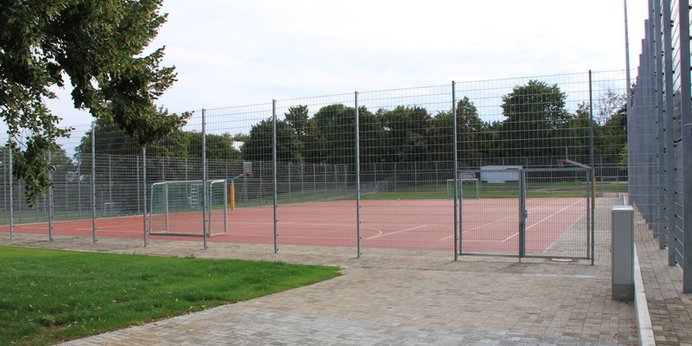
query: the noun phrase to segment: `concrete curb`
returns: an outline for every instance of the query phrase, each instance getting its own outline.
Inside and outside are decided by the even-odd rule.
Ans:
[[[636,245],[635,244],[634,259],[634,297],[635,311],[639,340],[639,344],[643,346],[656,345],[654,334],[650,317],[646,295],[639,264]]]

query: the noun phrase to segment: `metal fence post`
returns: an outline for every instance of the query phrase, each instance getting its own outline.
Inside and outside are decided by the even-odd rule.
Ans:
[[[526,251],[526,221],[527,217],[526,200],[526,173],[523,168],[519,170],[519,222],[518,239],[519,243],[518,254],[520,261],[522,257],[525,257]]]
[[[6,159],[6,155],[4,155],[10,151],[8,150],[4,151],[3,152],[2,162],[3,182],[3,214],[7,217],[9,207],[8,209],[7,183],[8,179],[7,174],[7,168],[8,162]]]
[[[96,152],[96,147],[95,142],[96,138],[95,133],[95,122],[92,121],[91,128],[91,180],[90,178],[91,186],[91,205],[92,227],[92,242],[97,243],[96,230],[96,182],[95,178],[96,174],[96,162],[95,158]]]
[[[357,258],[361,258],[361,232],[360,209],[361,198],[360,179],[360,144],[359,121],[358,91],[354,92],[355,116],[355,154],[356,186],[356,222],[357,230],[356,234],[357,240]]]
[[[140,158],[141,157],[137,156],[135,157],[136,163],[136,175],[137,201],[137,213],[141,213],[141,202],[140,198],[141,194],[140,187]]]
[[[692,179],[689,172],[692,172],[692,105],[689,103],[692,98],[691,92],[692,84],[690,73],[690,31],[689,0],[680,0],[679,8],[680,48],[681,107],[682,141],[682,172],[686,172],[683,176],[682,188],[683,220],[683,261],[682,265],[683,271],[683,292],[688,293],[692,293]]]
[[[272,100],[272,161],[273,183],[273,235],[274,253],[278,253],[278,231],[277,204],[277,200],[278,199],[277,190],[277,132],[276,134],[277,129],[276,104],[276,100]]]
[[[664,128],[665,148],[665,159],[664,170],[666,175],[665,198],[667,202],[665,206],[666,231],[670,240],[674,238],[675,217],[673,205],[675,198],[675,157],[674,153],[675,147],[675,124],[673,96],[674,92],[673,79],[673,75],[674,71],[672,57],[672,34],[671,25],[662,25],[664,37],[664,73],[664,78],[665,110]],[[663,0],[663,23],[672,23],[672,18],[670,4],[671,0]],[[668,265],[675,265],[675,260],[673,243],[669,240],[668,245]]]
[[[112,202],[112,188],[113,184],[112,177],[112,156],[110,153],[108,156],[108,190],[109,194],[108,198],[108,202]]]
[[[224,206],[223,214],[224,234],[228,234],[228,210],[230,206],[229,203],[229,192],[227,184],[228,180],[226,178],[223,185],[223,208]]]
[[[81,182],[82,178],[81,173],[81,166],[82,164],[81,159],[77,167],[77,197],[78,201],[77,202],[78,215],[81,219],[82,213]]]
[[[462,251],[461,220],[461,206],[459,192],[459,188],[460,188],[458,172],[459,170],[457,152],[457,128],[456,105],[455,83],[453,80],[451,84],[452,88],[452,105],[451,109],[452,125],[453,129],[452,130],[453,167],[454,171],[453,173],[454,185],[453,183],[454,191],[454,225],[453,229],[454,235],[454,261],[457,261]]]
[[[147,221],[147,174],[146,161],[147,157],[146,152],[146,147],[142,147],[142,174],[143,194],[142,192],[143,198],[143,237],[144,247],[148,246],[148,239],[147,234],[148,236]]]
[[[8,146],[9,160],[8,171],[9,169],[9,221],[10,235],[10,239],[15,239],[14,228],[14,211],[13,188],[13,153],[12,138],[10,137]]]
[[[207,213],[208,203],[207,172],[206,147],[206,110],[202,109],[202,175],[202,180],[203,194],[202,198],[203,228],[203,248],[206,250],[208,247],[208,217]]]
[[[595,261],[594,244],[594,235],[595,220],[594,216],[595,208],[595,190],[596,180],[594,167],[595,163],[595,151],[593,109],[593,88],[592,71],[588,70],[589,94],[589,159],[591,170],[587,173],[589,180],[589,192],[587,196],[588,199],[590,195],[590,213],[587,213],[587,257],[591,257],[591,264],[593,265]]]
[[[655,86],[654,103],[656,119],[656,177],[655,181],[656,191],[656,222],[655,226],[658,230],[659,236],[659,249],[664,249],[668,240],[668,234],[664,225],[664,205],[665,201],[663,164],[664,164],[663,156],[665,148],[665,144],[663,138],[663,132],[664,120],[662,83],[663,65],[662,56],[663,52],[662,39],[663,29],[661,28],[662,24],[661,2],[659,0],[654,2],[654,18],[652,31],[656,34],[653,37],[655,46],[653,55],[654,63]]]
[[[49,241],[53,241],[53,189],[52,185],[53,181],[53,174],[50,166],[48,169],[48,178],[51,184],[48,188],[48,196],[47,200],[48,206],[48,215],[47,219],[48,227],[48,237]],[[49,167],[52,163],[52,152],[49,150],[47,154],[48,155],[48,159]]]

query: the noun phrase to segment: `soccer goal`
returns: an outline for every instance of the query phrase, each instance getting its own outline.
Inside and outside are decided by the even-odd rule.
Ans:
[[[206,228],[208,236],[223,235],[227,233],[229,198],[227,180],[206,180],[207,194],[207,211],[204,210],[204,185],[202,180],[168,181],[159,182],[152,184],[151,189],[149,224],[149,234],[156,235],[197,236],[204,236],[204,229]]]

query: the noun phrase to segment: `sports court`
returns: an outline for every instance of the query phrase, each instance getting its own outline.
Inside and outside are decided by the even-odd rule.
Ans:
[[[455,243],[454,228],[454,202],[444,199],[412,200],[362,200],[360,211],[360,235],[362,248],[424,250],[453,251]],[[357,247],[356,200],[343,200],[277,206],[277,244],[295,245]],[[519,252],[519,208],[517,199],[506,198],[464,199],[461,208],[461,239],[462,253],[487,253],[515,255]],[[526,238],[527,254],[538,255],[546,254],[561,239],[576,231],[575,226],[586,218],[587,205],[584,198],[534,198],[527,200]],[[223,210],[214,210],[210,213],[209,232],[216,235],[208,239],[213,242],[272,244],[274,240],[273,207],[241,207],[226,211],[228,233],[224,234]],[[144,220],[142,215],[96,219],[96,237],[144,238]],[[192,240],[189,234],[196,234],[200,239],[203,213],[199,212],[173,212],[168,215],[168,235],[149,235],[149,239],[177,239]],[[92,219],[52,222],[52,236],[92,236]],[[48,234],[48,223],[15,224],[15,233]],[[155,216],[151,222],[164,222]],[[6,225],[1,232],[8,232]],[[584,249],[587,244],[584,237]]]

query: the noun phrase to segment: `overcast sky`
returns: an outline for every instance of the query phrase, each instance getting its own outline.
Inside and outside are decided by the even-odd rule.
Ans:
[[[279,1],[273,0],[165,0],[163,9],[169,16],[152,47],[166,46],[165,65],[176,65],[179,80],[158,102],[173,112],[269,102],[275,98],[279,99],[381,89],[446,84],[452,80],[467,81],[608,70],[625,69],[623,0],[493,0],[432,0],[420,1],[358,0],[340,1],[294,0]],[[628,0],[632,68],[636,68],[643,32],[648,0]],[[89,124],[90,115],[72,109],[68,89],[60,92],[61,100],[49,103],[56,114],[64,118],[63,125]]]

